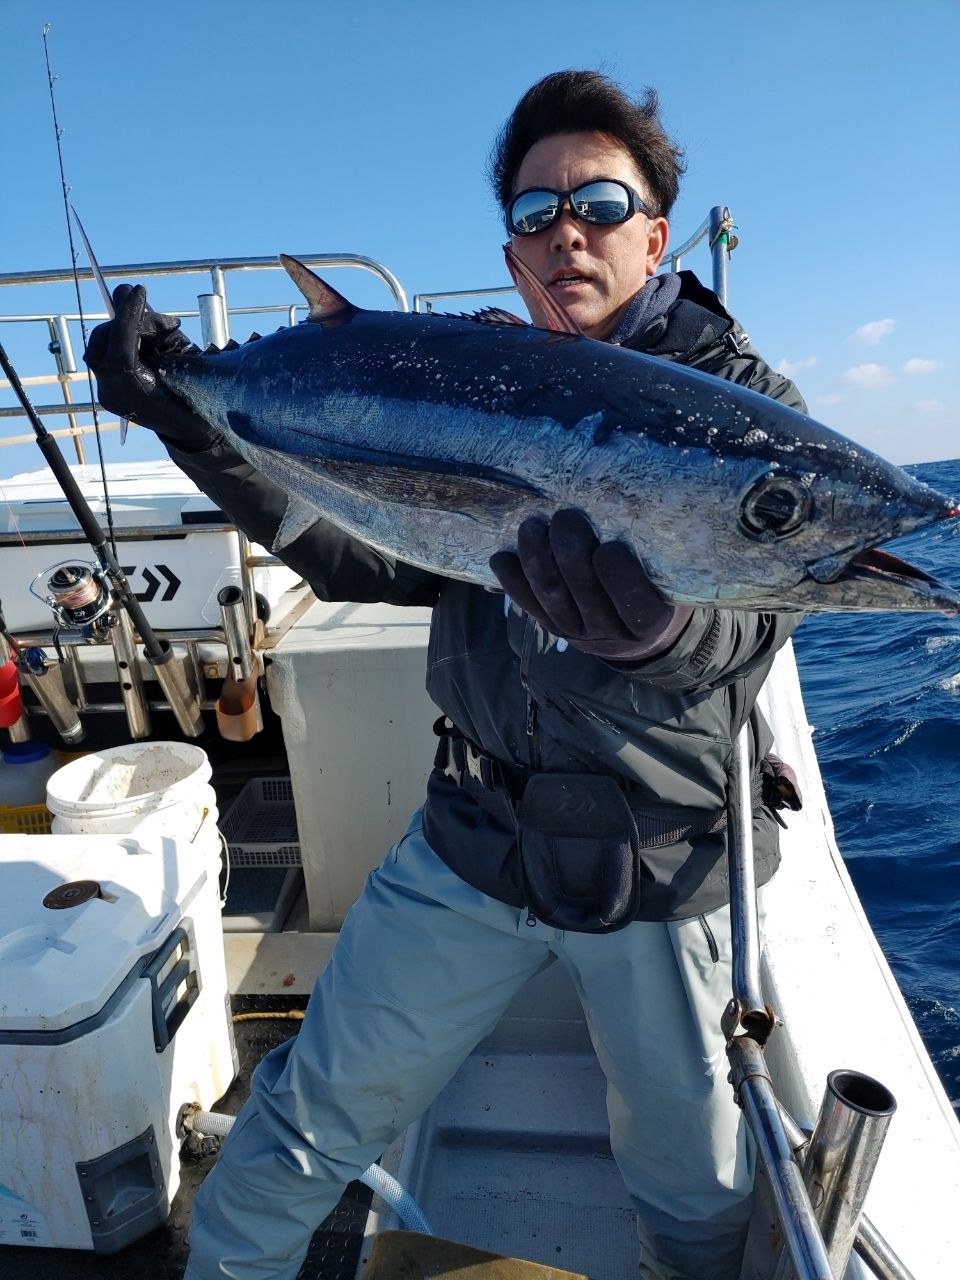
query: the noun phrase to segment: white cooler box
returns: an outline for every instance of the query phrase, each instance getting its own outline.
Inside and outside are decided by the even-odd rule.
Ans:
[[[23,836],[0,836],[0,1210],[0,1245],[27,1245],[115,1252],[165,1221],[179,1184],[178,1114],[185,1103],[208,1109],[227,1091],[237,1069],[224,962],[215,858],[199,854],[187,838],[162,840],[162,852],[146,852],[136,841],[99,835]]]
[[[217,596],[223,586],[240,584],[239,538],[235,532],[200,533],[203,524],[224,521],[217,507],[169,460],[144,463],[106,465],[111,512],[116,529],[182,526],[183,536],[117,541],[117,556],[152,625],[159,630],[196,629],[221,625]],[[4,616],[11,633],[51,628],[53,613],[29,591],[36,574],[64,561],[96,562],[90,545],[80,538],[75,542],[0,546],[0,578]],[[0,480],[0,529],[10,534],[77,530],[77,522],[52,473],[45,469]],[[284,565],[254,569],[254,589],[273,609],[282,594],[298,582],[299,576]],[[99,468],[91,465],[70,467],[104,531],[108,525]],[[265,554],[263,547],[256,546],[255,554]]]

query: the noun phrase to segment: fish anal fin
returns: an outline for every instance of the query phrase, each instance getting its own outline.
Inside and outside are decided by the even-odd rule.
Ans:
[[[516,284],[522,281],[536,298],[545,316],[548,330],[579,336],[584,336],[580,327],[569,314],[564,306],[552,296],[535,274],[520,260],[508,241],[503,247],[507,266]]]
[[[280,254],[279,261],[302,293],[309,305],[308,321],[323,323],[342,322],[351,318],[359,309],[325,282],[303,263],[290,255]]]
[[[277,554],[311,528],[320,518],[317,509],[296,495],[290,495],[282,522],[273,540],[272,551]]]

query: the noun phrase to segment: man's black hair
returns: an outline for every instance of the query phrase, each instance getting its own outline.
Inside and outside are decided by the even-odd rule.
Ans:
[[[516,175],[526,154],[537,142],[551,135],[584,131],[599,132],[612,138],[628,151],[644,181],[656,214],[668,217],[678,194],[679,180],[685,168],[683,151],[668,138],[660,121],[658,94],[649,87],[642,98],[634,102],[616,82],[596,71],[568,70],[552,73],[533,85],[522,97],[496,139],[488,163],[489,176],[501,209],[505,209],[514,193]]]

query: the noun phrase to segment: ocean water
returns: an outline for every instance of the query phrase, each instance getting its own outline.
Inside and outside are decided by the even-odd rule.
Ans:
[[[933,613],[878,614],[816,615],[805,620],[793,638],[805,701],[840,849],[871,924],[894,972],[954,1107],[960,1112],[960,620]],[[960,522],[959,518],[888,545],[900,556],[960,590]],[[960,499],[960,459],[906,468],[925,482]]]

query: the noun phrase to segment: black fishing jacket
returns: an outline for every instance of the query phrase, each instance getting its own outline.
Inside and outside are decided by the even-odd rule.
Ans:
[[[754,703],[775,655],[802,615],[698,608],[671,649],[625,671],[561,643],[497,592],[402,564],[322,520],[283,550],[283,560],[308,580],[320,600],[376,601],[433,607],[426,677],[427,693],[456,729],[484,752],[506,764],[552,772],[613,774],[626,789],[631,805],[680,827],[686,822],[705,830],[724,807],[728,764],[739,728],[749,720],[754,763],[772,747],[771,736]],[[681,292],[671,308],[622,344],[735,381],[804,411],[804,404],[793,383],[771,370],[750,346],[742,329],[692,273],[682,272]],[[435,768],[428,785],[423,831],[439,856],[468,883],[514,906],[525,905],[515,848],[515,828],[509,804],[480,804],[474,792]],[[729,901],[723,830],[642,850],[645,878],[637,920],[670,920],[707,912]],[[270,547],[285,510],[286,495],[214,435],[192,453],[165,441],[172,458],[254,540]],[[757,881],[764,884],[779,864],[777,825],[769,808],[755,808],[754,837]]]

